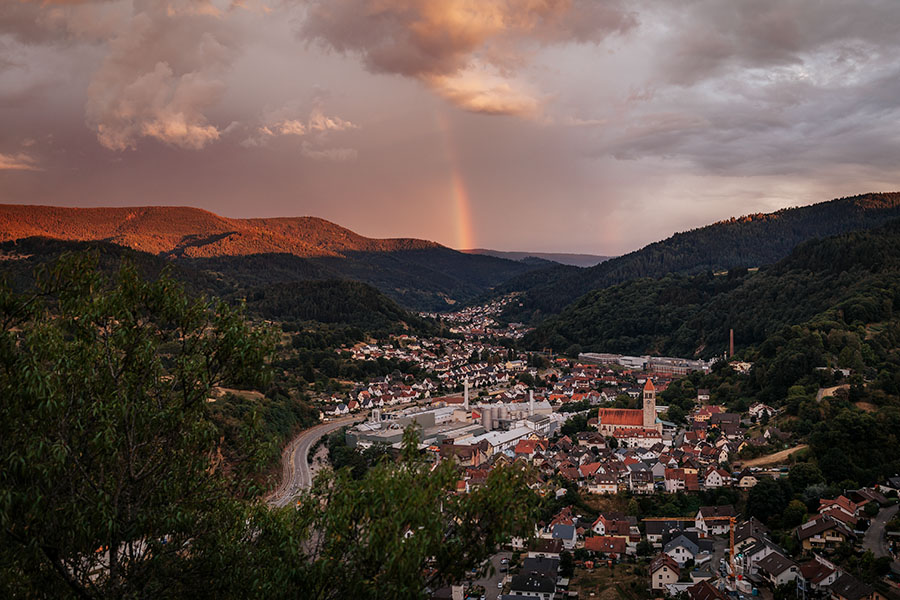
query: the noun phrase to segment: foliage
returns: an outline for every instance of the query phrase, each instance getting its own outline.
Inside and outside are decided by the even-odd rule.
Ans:
[[[258,398],[254,395],[243,393],[229,393],[209,406],[210,419],[216,424],[221,436],[221,452],[230,468],[238,468],[243,475],[252,476],[273,466],[280,459],[283,442],[297,430],[311,426],[318,421],[318,414],[306,401],[293,397],[279,386],[272,386],[264,396]],[[252,438],[252,445],[246,442]]]
[[[214,384],[259,382],[272,341],[268,331],[251,329],[237,312],[220,302],[189,301],[180,286],[166,275],[153,283],[145,283],[133,266],[125,265],[112,280],[97,271],[97,257],[75,256],[39,273],[37,293],[26,297],[0,289],[0,313],[4,325],[0,340],[0,394],[0,454],[5,458],[0,477],[0,587],[15,583],[28,594],[41,595],[124,596],[161,593],[167,574],[184,568],[186,581],[197,574],[183,554],[188,545],[200,550],[235,504],[229,494],[252,496],[256,489],[226,477],[216,457],[218,431],[210,419],[207,400]],[[246,439],[251,454],[253,439]]]
[[[761,477],[756,485],[750,489],[747,500],[747,515],[754,517],[774,528],[781,526],[780,520],[776,522],[775,518],[780,519],[792,498],[792,490],[789,482],[785,479],[775,479],[768,477]]]
[[[577,414],[565,420],[559,432],[563,435],[567,435],[571,436],[580,432],[588,431],[592,428],[587,424],[589,417],[585,414]]]
[[[668,275],[659,279],[641,279],[588,293],[524,339],[529,347],[562,350],[576,342],[593,351],[709,357],[719,355],[727,348],[729,329],[733,328],[739,345],[762,344],[788,326],[799,324],[816,317],[823,321],[846,324],[869,323],[891,318],[894,306],[900,303],[900,224],[894,223],[876,230],[850,233],[800,245],[784,260],[753,273],[733,271],[717,277],[710,272],[692,276]],[[821,343],[809,347],[797,345],[792,362],[778,365],[769,376],[783,381],[810,362],[822,365]],[[849,338],[836,364],[858,369],[865,363],[864,344]]]
[[[248,309],[266,318],[298,322],[309,321],[363,328],[372,335],[380,336],[405,330],[415,333],[427,335],[435,333],[437,329],[433,323],[409,313],[370,285],[351,281],[325,280],[281,283],[251,290],[247,299]]]
[[[525,321],[530,318],[536,322],[545,316],[557,313],[588,292],[642,278],[657,278],[672,274],[695,274],[769,265],[783,259],[799,244],[807,240],[876,227],[900,216],[900,194],[874,194],[838,199],[809,206],[736,218],[675,235],[665,240],[651,244],[637,251],[606,261],[588,269],[580,269],[556,267],[530,273],[511,279],[497,288],[499,294],[523,290],[519,302],[509,306],[504,315],[508,320]]]
[[[420,457],[414,431],[408,431],[399,463],[381,459],[355,479],[351,468],[324,472],[296,509],[271,510],[255,500],[259,488],[225,466],[222,454],[231,447],[251,461],[266,454],[267,431],[253,415],[272,410],[272,436],[298,417],[283,390],[274,387],[261,399],[240,393],[207,403],[214,385],[244,386],[263,383],[273,342],[270,332],[252,328],[228,304],[189,300],[182,289],[167,276],[148,283],[129,265],[111,280],[96,268],[96,259],[68,258],[39,278],[38,294],[25,298],[1,288],[0,387],[0,449],[5,462],[0,473],[0,586],[10,597],[381,598],[419,597],[425,587],[458,580],[513,535],[529,536],[538,499],[528,487],[531,475],[521,463],[494,469],[483,486],[466,495],[454,494],[459,474],[451,460],[433,467]]]
[[[263,514],[258,535],[241,552],[249,558],[248,571],[227,573],[222,585],[240,595],[286,598],[418,598],[426,587],[434,589],[447,582],[462,580],[467,571],[482,564],[511,534],[529,536],[536,496],[527,488],[528,473],[521,463],[493,469],[485,485],[465,495],[452,494],[458,475],[450,460],[433,467],[420,458],[415,447],[417,439],[413,429],[407,429],[401,463],[382,462],[368,471],[362,479],[355,480],[346,468],[336,473],[327,471],[318,477],[312,490],[302,497],[297,510]]]

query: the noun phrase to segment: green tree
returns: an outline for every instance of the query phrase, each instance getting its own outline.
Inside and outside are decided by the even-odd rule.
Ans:
[[[804,490],[809,486],[824,482],[824,477],[820,469],[815,464],[809,463],[797,463],[790,468],[788,478],[794,490]]]
[[[560,554],[560,565],[559,563],[560,575],[563,577],[571,577],[574,573],[574,562],[573,555],[569,551],[563,550]]]
[[[799,500],[792,500],[785,509],[782,516],[782,523],[783,527],[788,528],[795,527],[803,523],[806,513],[806,507],[804,503]]]
[[[211,387],[224,383],[259,382],[272,342],[269,332],[250,328],[237,311],[224,304],[189,300],[181,287],[165,275],[155,282],[145,282],[133,266],[125,265],[112,279],[98,272],[96,258],[78,255],[38,273],[37,291],[27,298],[0,289],[0,365],[0,453],[4,461],[0,479],[0,584],[32,596],[122,597],[138,594],[178,594],[170,574],[184,572],[179,581],[185,586],[194,577],[213,577],[192,559],[202,556],[221,523],[235,516],[233,495],[253,496],[253,488],[229,481],[216,457],[218,433],[207,413]],[[252,444],[252,430],[247,432],[246,444]]]
[[[749,492],[747,502],[747,513],[769,524],[773,517],[780,516],[786,509],[791,496],[789,486],[785,480],[778,480],[763,476],[759,481]]]
[[[533,475],[521,464],[493,469],[485,484],[469,494],[455,494],[459,473],[451,460],[432,466],[420,456],[415,430],[407,430],[399,463],[373,457],[375,465],[355,480],[350,469],[324,472],[296,506],[276,511],[255,500],[259,489],[221,464],[218,445],[221,437],[209,413],[212,386],[249,384],[265,374],[272,338],[268,331],[251,328],[236,311],[224,305],[190,300],[170,278],[145,283],[134,268],[124,267],[112,281],[98,272],[93,261],[78,256],[41,275],[37,294],[25,299],[0,288],[0,394],[0,448],[4,462],[0,474],[0,588],[10,597],[140,598],[145,597],[244,598],[420,598],[423,588],[459,580],[513,535],[527,536],[533,529],[537,498],[528,487]],[[241,442],[252,450],[257,432],[251,427],[244,431]]]
[[[301,496],[296,510],[274,512],[262,509],[253,523],[259,534],[235,551],[247,559],[242,568],[226,574],[222,585],[236,596],[287,598],[420,598],[423,589],[462,580],[469,569],[478,567],[513,535],[527,536],[532,532],[538,497],[528,489],[529,473],[522,463],[493,469],[484,485],[467,494],[453,494],[459,474],[451,461],[445,461],[434,467],[418,455],[418,434],[410,427],[405,431],[401,463],[382,462],[367,471],[363,478],[355,481],[346,470],[322,473],[310,491]]]

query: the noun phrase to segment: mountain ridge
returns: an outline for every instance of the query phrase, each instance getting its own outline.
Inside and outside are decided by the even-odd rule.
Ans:
[[[498,295],[513,292],[523,292],[519,304],[512,306],[504,315],[508,320],[537,322],[547,315],[557,314],[586,293],[642,277],[661,277],[668,274],[690,274],[772,264],[784,258],[801,242],[856,230],[877,227],[900,216],[900,192],[870,193],[835,199],[805,206],[736,217],[675,234],[630,253],[609,260],[590,268],[573,271],[550,267],[539,273],[527,273],[507,281],[493,292]]]
[[[251,287],[311,280],[335,280],[358,281],[372,285],[406,308],[413,310],[435,311],[482,296],[504,281],[542,266],[482,255],[468,255],[431,241],[409,238],[370,239],[334,223],[315,217],[295,217],[231,219],[194,207],[78,208],[0,204],[0,243],[30,241],[29,246],[51,248],[34,241],[39,239],[67,243],[105,243],[173,261],[189,269]]]
[[[588,254],[584,253],[542,252],[502,251],[485,248],[460,249],[459,251],[468,254],[478,254],[519,261],[530,259],[538,259],[581,268],[591,267],[615,257],[609,256]]]
[[[349,252],[390,252],[443,247],[435,242],[411,238],[368,238],[327,220],[311,216],[243,219],[232,219],[195,207],[162,206],[85,208],[0,204],[0,241],[12,241],[29,237],[43,237],[71,241],[106,241],[149,253],[197,258],[275,253],[291,254],[302,258],[343,256]]]

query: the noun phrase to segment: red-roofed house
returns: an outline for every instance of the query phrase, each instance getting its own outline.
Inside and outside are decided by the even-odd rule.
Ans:
[[[603,536],[594,536],[585,539],[584,546],[586,550],[612,558],[625,557],[627,549],[627,543],[625,539],[621,537]]]

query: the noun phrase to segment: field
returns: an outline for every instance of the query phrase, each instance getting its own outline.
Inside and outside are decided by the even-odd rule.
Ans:
[[[743,463],[743,467],[756,467],[780,464],[786,462],[789,456],[796,452],[800,451],[808,447],[806,444],[801,444],[794,447],[775,453],[748,460]]]
[[[645,600],[651,597],[649,591],[649,580],[646,574],[646,567],[632,564],[615,564],[610,570],[603,562],[603,566],[598,566],[591,570],[577,568],[568,590],[577,592],[580,599],[595,598],[601,600]]]

